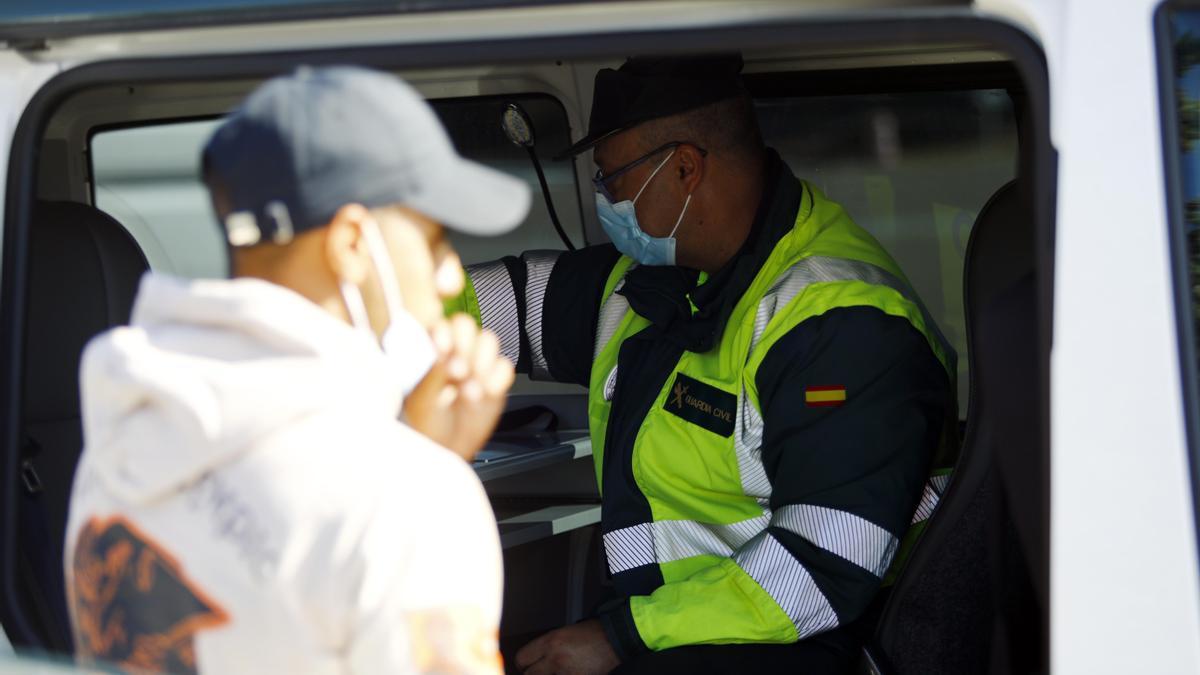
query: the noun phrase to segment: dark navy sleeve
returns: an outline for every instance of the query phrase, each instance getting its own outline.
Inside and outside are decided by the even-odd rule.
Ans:
[[[604,288],[610,274],[620,255],[610,243],[563,253],[552,271],[546,291],[543,323],[544,343],[543,347],[550,375],[554,380],[588,386],[590,377],[595,337]]]
[[[495,332],[499,338],[502,352],[515,364],[517,371],[538,379],[549,379],[588,386],[594,337],[604,286],[619,255],[611,245],[604,244],[573,251],[531,251],[496,261],[468,266],[467,271],[478,306],[478,317],[482,326]]]
[[[952,390],[949,378],[924,336],[907,321],[868,307],[838,308],[802,322],[771,346],[755,375],[763,421],[762,462],[772,488],[770,506],[774,514],[769,531],[807,571],[842,624],[855,619],[866,609],[912,520],[938,446]]]

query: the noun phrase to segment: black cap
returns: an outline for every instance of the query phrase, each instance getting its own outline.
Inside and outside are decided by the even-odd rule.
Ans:
[[[617,70],[605,68],[599,71],[595,79],[592,105],[587,135],[561,153],[558,158],[573,156],[590,149],[603,139],[647,121],[673,115],[745,94],[740,77],[743,61],[739,53],[665,57],[631,57]]]
[[[257,89],[217,128],[204,149],[205,180],[220,182],[229,202],[229,213],[223,215],[227,238],[232,246],[249,246],[264,240],[286,243],[294,234],[327,224],[339,208],[353,202],[372,208],[393,205],[406,205],[454,229],[472,234],[499,234],[515,228],[527,214],[530,202],[529,188],[523,181],[459,156],[433,110],[415,90],[394,76],[354,66],[315,68],[302,67],[290,75],[274,78]]]

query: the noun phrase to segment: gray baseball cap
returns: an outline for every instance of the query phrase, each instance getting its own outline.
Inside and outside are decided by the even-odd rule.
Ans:
[[[459,156],[433,110],[413,88],[394,76],[358,67],[342,66],[319,68],[301,67],[291,74],[271,79],[252,93],[215,131],[203,151],[203,173],[209,185],[219,184],[228,201],[224,223],[231,246],[246,246],[269,240],[285,244],[295,234],[327,224],[342,206],[355,202],[370,208],[402,204],[463,233],[492,236],[512,230],[524,219],[531,201],[526,182]]]

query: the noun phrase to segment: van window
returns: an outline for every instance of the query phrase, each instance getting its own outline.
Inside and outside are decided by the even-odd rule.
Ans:
[[[843,205],[855,222],[873,234],[897,260],[958,355],[959,413],[965,416],[968,388],[966,337],[962,287],[966,246],[976,217],[991,195],[1015,176],[1018,148],[1013,106],[1005,89],[962,90],[884,94],[765,98],[755,100],[765,141],[779,152],[798,178],[809,181],[833,200]]]
[[[213,214],[199,171],[200,149],[220,120],[163,123],[95,132],[90,143],[93,183],[93,203],[123,224],[143,249],[153,270],[191,278],[225,277],[227,265],[223,235]],[[460,154],[526,180],[535,194],[529,216],[516,230],[500,238],[481,238],[449,233],[465,264],[493,259],[504,253],[539,248],[562,248],[550,222],[533,167],[525,149],[511,145],[501,128],[501,116],[508,103],[518,103],[527,112],[538,135],[539,156],[569,145],[568,123],[564,109],[554,98],[544,95],[528,94],[521,95],[434,100],[430,102],[447,128]],[[543,158],[546,177],[565,231],[582,245],[581,215],[572,162],[553,162]]]
[[[132,234],[146,256],[152,270],[192,278],[225,277],[227,264],[224,239],[213,215],[207,193],[199,177],[200,150],[219,121],[209,120],[142,126],[94,133],[90,146],[95,206],[112,216]]]

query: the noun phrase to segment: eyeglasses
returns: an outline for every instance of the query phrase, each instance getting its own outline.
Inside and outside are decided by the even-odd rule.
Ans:
[[[616,199],[609,187],[611,181],[625,174],[665,150],[676,148],[681,145],[693,145],[700,153],[702,157],[707,155],[707,150],[686,142],[670,142],[659,147],[606,175],[602,169],[598,169],[592,181],[596,190],[611,202],[616,203]]]

